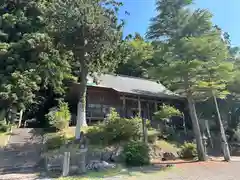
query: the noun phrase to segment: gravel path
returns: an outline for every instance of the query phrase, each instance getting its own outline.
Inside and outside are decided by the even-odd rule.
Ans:
[[[151,180],[149,179],[156,180],[208,180],[239,180],[239,172],[240,162],[232,162],[228,163],[222,162],[207,162],[203,163],[192,163],[175,165],[177,166],[172,170],[161,173],[144,175],[141,177],[137,177],[138,180]],[[130,177],[129,180],[131,179]]]

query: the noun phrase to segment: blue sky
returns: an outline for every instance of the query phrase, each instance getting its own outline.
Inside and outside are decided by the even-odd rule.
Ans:
[[[195,0],[195,4],[194,7],[208,9],[214,15],[213,22],[222,28],[222,29],[230,34],[233,47],[234,46],[240,46],[240,0]],[[125,28],[125,34],[131,33],[138,32],[143,35],[144,35],[148,27],[149,23],[149,19],[155,15],[155,0],[122,0],[124,3],[123,12],[122,11],[121,16],[125,13],[123,13],[126,9],[129,13],[130,11],[130,16],[125,17],[127,24]]]

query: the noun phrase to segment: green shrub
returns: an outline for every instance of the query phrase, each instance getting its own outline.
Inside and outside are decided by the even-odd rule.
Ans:
[[[121,118],[117,112],[112,108],[109,115],[108,114],[108,119],[106,122],[98,124],[97,126],[92,127],[88,129],[87,134],[86,134],[89,140],[90,144],[106,144],[108,145],[117,144],[123,141],[138,140],[139,140],[141,136],[142,128],[141,119],[139,118],[125,119],[127,118]]]
[[[141,134],[141,120],[138,118],[126,119],[128,118],[122,118],[116,117],[118,118],[112,119],[105,124],[104,129],[105,138],[108,143],[111,144],[117,143],[123,141],[135,140],[140,138]]]
[[[186,159],[188,159],[193,158],[197,156],[197,151],[196,144],[188,142],[185,142],[180,148],[180,157]]]
[[[86,135],[89,140],[90,145],[91,144],[100,145],[107,143],[106,140],[107,139],[103,136],[105,135],[104,133],[104,129],[102,125],[100,124],[101,125],[91,127],[87,130]]]
[[[122,154],[124,158],[126,164],[131,166],[135,166],[148,165],[150,162],[149,149],[148,145],[144,143],[141,141],[131,141],[125,145]]]
[[[66,140],[65,136],[61,134],[58,134],[51,136],[47,138],[46,142],[45,146],[46,144],[46,149],[49,150],[53,150],[58,149],[63,145],[65,144],[65,140]]]
[[[51,125],[57,129],[58,130],[62,130],[68,127],[69,126],[69,122],[71,118],[71,116],[68,105],[66,102],[59,102],[59,106],[51,109],[48,114],[45,115],[45,116],[48,120],[50,125]]]
[[[10,126],[6,124],[2,121],[1,123],[0,121],[0,133],[4,133],[9,131],[10,127]]]

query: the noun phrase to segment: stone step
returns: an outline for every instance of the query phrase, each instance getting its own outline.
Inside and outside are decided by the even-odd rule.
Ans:
[[[0,150],[0,172],[3,171],[26,171],[30,170],[36,166],[41,158],[40,156],[42,139],[41,136],[36,136],[36,134],[33,129],[27,128],[13,128],[12,131],[11,137],[10,137],[8,145],[4,149]]]
[[[27,166],[21,166],[15,167],[11,166],[1,167],[0,170],[0,175],[3,174],[9,174],[17,172],[20,173],[18,172],[25,173],[29,173],[33,172],[34,173],[36,169],[36,167],[31,165]]]

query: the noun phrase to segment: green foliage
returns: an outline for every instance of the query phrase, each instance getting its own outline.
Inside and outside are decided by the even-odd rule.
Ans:
[[[146,126],[148,129],[152,129],[151,122],[149,119],[146,119]]]
[[[140,139],[141,135],[141,130],[142,124],[141,119],[137,117],[135,118],[129,119],[125,118],[121,118],[115,110],[116,109],[111,109],[109,116],[109,120],[108,121],[104,123],[100,123],[99,125],[89,128],[87,132],[87,136],[90,140],[90,143],[97,144],[106,144],[108,145],[121,143],[121,142],[133,140]]]
[[[43,14],[44,1],[27,0],[25,1],[5,1],[1,2],[0,11],[0,64],[1,62],[0,71],[0,100],[5,100],[5,106],[8,107],[14,104],[21,108],[25,108],[36,101],[35,97],[36,93],[39,89],[47,88],[49,86],[58,92],[63,92],[63,80],[66,75],[70,73],[70,68],[67,60],[68,56],[56,49],[52,39],[45,31],[45,24]]]
[[[94,1],[90,0],[79,1],[71,0],[67,1],[63,0],[53,0],[48,6],[46,13],[47,21],[49,25],[49,31],[53,33],[60,45],[69,50],[73,53],[75,67],[81,66],[81,73],[94,72],[103,72],[114,69],[116,65],[128,54],[124,53],[127,44],[122,39],[122,29],[124,24],[120,22],[117,15],[119,9],[123,4],[115,1],[110,1],[98,0]]]
[[[110,108],[110,110],[108,116],[108,120],[113,121],[117,119],[120,119],[120,117],[118,113],[115,108]]]
[[[104,127],[101,123],[100,125],[91,127],[87,130],[86,135],[89,140],[89,143],[95,145],[104,145],[108,144],[105,134]]]
[[[154,113],[154,118],[156,119],[160,119],[164,120],[169,121],[170,118],[174,116],[180,116],[182,115],[180,111],[174,107],[172,106],[163,104],[160,108],[160,110]]]
[[[123,152],[123,156],[127,165],[134,166],[148,165],[150,162],[149,149],[148,145],[143,142],[139,141],[131,141],[125,145]]]
[[[64,135],[60,134],[57,134],[47,137],[47,139],[45,143],[46,149],[49,150],[53,150],[58,149],[63,145],[65,144],[66,138]]]
[[[0,133],[4,133],[9,131],[10,130],[10,126],[5,123],[4,121],[0,121]]]
[[[147,38],[152,39],[160,39],[164,36],[164,40],[175,39],[179,39],[186,36],[196,35],[200,34],[206,30],[212,28],[212,24],[210,19],[212,15],[207,11],[199,9],[193,12],[190,11],[189,5],[192,5],[192,0],[177,0],[179,1],[158,0],[156,4],[156,9],[158,13],[155,17],[151,19],[151,23],[149,29],[147,33]]]
[[[51,125],[57,129],[58,130],[62,130],[68,127],[70,119],[71,119],[71,115],[68,106],[68,104],[64,102],[59,102],[58,108],[52,108],[46,116],[45,116],[48,120],[50,125]]]
[[[213,62],[218,62],[224,60],[228,57],[228,52],[226,44],[221,40],[221,32],[212,26],[211,15],[208,11],[202,10],[196,10],[192,11],[185,2],[181,1],[176,2],[174,1],[168,2],[164,0],[158,0],[157,7],[159,13],[156,18],[152,18],[152,24],[149,29],[148,36],[151,39],[156,37],[165,39],[160,43],[160,48],[158,44],[156,49],[163,48],[158,51],[163,52],[162,56],[154,56],[155,60],[154,59],[151,69],[150,67],[151,76],[161,80],[172,89],[177,90],[188,96],[193,96],[200,99],[204,91],[200,84],[204,82],[208,82],[210,78],[204,78],[210,74],[203,71],[209,68],[209,72],[216,66]],[[220,69],[223,69],[222,64]]]
[[[143,39],[140,35],[136,33],[134,38],[131,40],[130,40],[129,44],[131,51],[130,57],[129,58],[126,62],[120,63],[116,71],[118,74],[122,74],[126,75],[133,76],[141,77],[147,74],[147,71],[146,66],[147,60],[151,59],[154,53],[153,45],[149,42]]]
[[[113,108],[110,114],[110,117],[115,117],[111,119],[104,125],[104,128],[105,136],[109,144],[124,141],[128,141],[132,139],[137,139],[140,137],[141,133],[141,119],[137,117],[129,119],[125,118],[120,118],[118,114],[117,116],[115,109],[114,111]]]
[[[186,142],[180,147],[180,157],[186,159],[188,159],[193,158],[197,156],[197,151],[196,144],[187,142]]]

